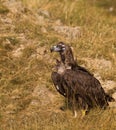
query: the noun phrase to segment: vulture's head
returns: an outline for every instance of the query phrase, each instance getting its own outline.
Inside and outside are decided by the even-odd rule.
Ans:
[[[52,46],[50,50],[52,51],[50,52],[57,52],[64,53],[62,52],[66,51],[66,49],[68,45],[64,44],[66,43],[60,42],[56,45]]]
[[[52,51],[50,52],[59,52],[60,53],[61,61],[66,64],[69,65],[70,64],[74,64],[75,63],[73,55],[72,50],[70,46],[62,42],[57,43],[56,45],[52,46],[50,50]]]

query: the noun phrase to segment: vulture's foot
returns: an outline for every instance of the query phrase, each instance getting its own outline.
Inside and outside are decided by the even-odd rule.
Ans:
[[[84,116],[88,114],[88,111],[86,110],[81,110],[82,114],[82,117],[80,118],[86,117]]]

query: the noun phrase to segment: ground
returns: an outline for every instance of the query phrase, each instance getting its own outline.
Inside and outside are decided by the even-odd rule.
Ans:
[[[37,0],[16,0],[1,0],[0,3],[0,107],[0,123],[1,121],[0,130],[32,130],[72,130],[77,129],[84,130],[114,130],[116,127],[116,103],[110,103],[110,107],[104,111],[97,108],[92,110],[89,114],[82,119],[80,110],[78,110],[78,115],[76,119],[73,118],[71,110],[61,111],[59,107],[66,105],[64,99],[55,89],[51,80],[51,73],[57,54],[51,54],[49,50],[51,46],[60,41],[65,42],[72,46],[75,58],[79,64],[85,67],[99,79],[105,91],[111,95],[116,99],[116,68],[115,70],[116,62],[116,13],[116,3],[112,1],[106,0],[105,1],[101,0],[92,1],[88,0],[86,2],[83,0],[66,1],[54,0],[56,1],[44,0],[43,1]]]

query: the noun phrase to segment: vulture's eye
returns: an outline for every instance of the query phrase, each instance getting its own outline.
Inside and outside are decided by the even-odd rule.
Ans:
[[[57,47],[58,48],[62,51],[66,50],[65,49],[65,45],[63,44],[58,44]]]

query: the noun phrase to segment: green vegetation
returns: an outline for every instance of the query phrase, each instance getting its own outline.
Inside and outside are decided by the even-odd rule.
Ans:
[[[79,64],[85,66],[89,69],[92,73],[97,74],[101,77],[102,82],[109,80],[116,82],[116,30],[116,2],[108,0],[64,0],[29,0],[19,0],[16,2],[21,2],[21,5],[15,4],[9,8],[9,4],[5,5],[5,2],[0,2],[0,13],[1,17],[0,22],[0,123],[0,130],[62,130],[115,130],[116,126],[116,108],[111,108],[104,111],[97,109],[93,109],[88,115],[81,119],[81,112],[82,111],[78,110],[78,117],[75,119],[73,119],[71,111],[67,110],[64,112],[59,109],[60,106],[64,105],[64,98],[57,93],[54,88],[50,77],[55,58],[57,57],[57,54],[51,54],[49,50],[51,46],[59,41],[63,41],[69,44],[73,47],[74,54]],[[81,29],[81,36],[77,37],[74,39],[59,33],[54,30],[54,26],[61,26],[74,27],[79,26]],[[11,11],[11,7],[18,9],[18,11]],[[115,90],[114,88],[112,94]]]

